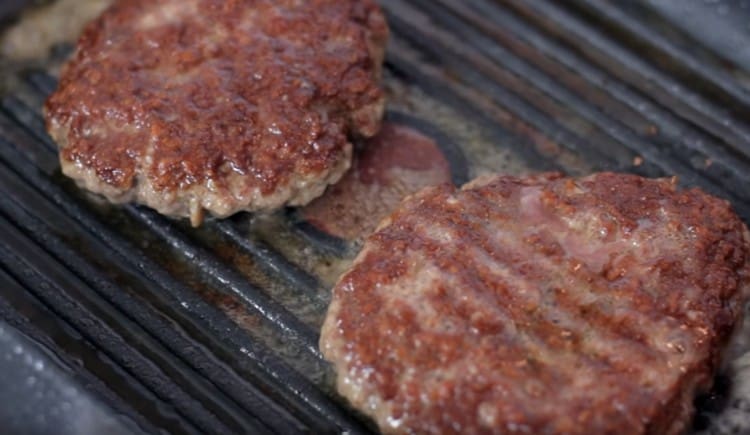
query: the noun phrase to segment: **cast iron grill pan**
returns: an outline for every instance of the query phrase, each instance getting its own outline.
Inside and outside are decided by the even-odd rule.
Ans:
[[[128,426],[149,433],[372,433],[376,428],[335,394],[332,372],[317,350],[318,333],[335,279],[357,252],[357,245],[320,233],[291,210],[264,217],[243,214],[194,229],[139,206],[112,206],[82,191],[60,173],[55,145],[45,133],[40,107],[55,85],[49,62],[41,60],[26,68],[0,72],[14,76],[0,103],[0,318],[53,356],[54,363]],[[746,72],[649,9],[619,2],[523,0],[490,1],[418,0],[381,0],[393,32],[386,65],[390,121],[408,124],[435,138],[451,160],[455,180],[464,180],[491,170],[517,174],[558,169],[576,175],[598,170],[626,171],[648,176],[677,175],[684,186],[697,186],[731,201],[746,222],[750,217],[750,99]],[[699,399],[694,430],[736,434],[750,429],[750,413],[742,413],[750,399],[737,395],[743,376],[730,371],[718,377],[714,391]]]

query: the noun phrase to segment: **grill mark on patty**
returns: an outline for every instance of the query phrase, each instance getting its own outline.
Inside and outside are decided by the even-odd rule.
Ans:
[[[508,358],[495,368],[498,373],[510,378],[517,376],[532,377],[542,385],[555,385],[564,380],[571,381],[576,374],[559,367],[585,367],[596,370],[604,379],[615,370],[624,368],[621,363],[618,367],[601,360],[591,359],[586,353],[577,353],[558,341],[550,341],[551,334],[544,334],[544,327],[556,327],[552,323],[542,322],[524,310],[512,310],[509,316],[506,302],[502,311],[506,313],[500,320],[512,324],[524,315],[524,326],[516,329],[518,338],[504,337],[498,346],[508,350],[503,354]],[[486,299],[487,292],[480,291],[471,273],[460,273],[442,277],[444,285],[452,284],[455,279],[472,294],[468,296],[469,303],[481,308],[480,299]],[[418,247],[433,252],[440,252],[445,246],[424,237],[425,232],[418,226],[404,226],[400,230],[414,234]],[[528,392],[523,386],[511,383],[503,387],[507,394],[512,394],[519,401],[525,397],[539,397],[546,388],[539,386],[536,394]],[[461,271],[471,271],[471,265],[460,260],[463,256],[453,253],[444,264],[438,263],[438,267],[444,267],[455,262]],[[618,389],[623,390],[631,389],[630,394],[635,397],[647,394],[632,387],[626,382],[619,382]],[[499,286],[491,284],[494,279],[490,278],[480,279],[484,288],[491,288],[496,291]],[[604,391],[599,400],[608,400],[612,391]],[[518,354],[522,352],[534,356],[530,359],[523,358],[519,361]],[[505,296],[509,296],[509,286],[500,284],[505,290]],[[456,299],[452,298],[448,303],[456,306]],[[502,359],[502,355],[495,353],[494,358]],[[443,370],[453,370],[448,366],[443,366]],[[406,380],[402,378],[396,383],[402,383]],[[384,293],[389,294],[388,288],[384,288]],[[388,303],[382,305],[388,311]],[[637,402],[629,407],[638,406]],[[447,363],[442,359],[441,364]]]
[[[555,354],[553,350],[566,350],[565,343],[551,340],[554,334],[543,334],[546,324],[537,321],[530,312],[515,304],[505,304],[498,306],[497,302],[504,296],[511,298],[511,283],[498,280],[499,276],[493,273],[489,269],[481,270],[471,267],[475,265],[461,260],[461,254],[444,254],[446,258],[442,261],[437,260],[437,265],[442,271],[447,263],[456,265],[469,273],[451,274],[442,278],[445,284],[456,284],[456,288],[472,289],[465,292],[466,300],[454,294],[450,303],[459,306],[467,306],[475,313],[484,311],[486,306],[493,306],[496,310],[486,316],[503,323],[505,332],[497,339],[509,348],[515,347],[509,363],[517,362],[522,364],[529,359],[520,355],[532,355],[535,361],[546,365],[550,374],[550,381],[569,376],[557,368],[553,361],[560,354]],[[423,235],[417,235],[428,249],[443,249],[444,246],[425,239]],[[529,370],[534,368],[529,365],[519,365]]]
[[[510,346],[501,348],[506,350],[506,351],[511,353],[506,354],[508,359],[507,364],[509,364],[512,366],[509,368],[514,368],[515,360],[518,358],[513,358],[515,355],[515,350]],[[381,309],[386,309],[386,311],[390,313],[393,312],[393,307],[391,307],[387,304],[386,299],[377,298],[383,304],[376,304],[380,305]],[[416,242],[420,248],[425,248],[430,249],[429,243],[425,239],[420,238],[418,242]],[[385,294],[390,294],[387,287],[384,287],[383,290]],[[399,379],[397,383],[402,383],[404,379]],[[418,258],[413,260],[416,262],[420,262]],[[526,370],[530,370],[530,366],[526,366]],[[354,325],[346,325],[348,326],[357,327]],[[402,319],[398,321],[402,322]],[[446,363],[443,360],[442,363]],[[388,393],[389,395],[394,393]],[[390,388],[387,389],[390,391]],[[523,367],[525,366],[518,366]],[[363,332],[366,333],[368,332]]]
[[[451,226],[459,231],[459,235],[453,236],[454,240],[465,242],[472,250],[479,246],[483,248],[484,254],[489,256],[493,267],[507,270],[509,275],[501,277],[506,281],[512,276],[511,288],[519,285],[530,288],[527,284],[528,278],[510,271],[511,268],[519,268],[534,262],[534,269],[542,265],[547,266],[542,274],[537,272],[536,276],[551,276],[559,273],[561,269],[567,271],[567,268],[556,268],[550,264],[544,255],[537,255],[530,246],[519,239],[521,233],[517,228],[507,229],[502,227],[511,225],[512,217],[489,213],[489,209],[499,212],[492,202],[476,203],[464,201],[462,210],[436,210],[429,205],[422,205],[423,209],[415,210],[414,220],[419,221],[426,217],[439,215],[441,220],[445,214],[447,220],[454,219],[459,220]],[[611,332],[631,341],[635,341],[643,349],[641,337],[625,333],[616,325],[608,323],[603,326],[608,326]],[[569,298],[568,307],[580,307],[580,299],[573,299],[579,292],[565,292],[566,298],[557,297],[558,300],[565,301]],[[589,289],[584,280],[578,280],[575,284],[578,289]],[[428,230],[415,230],[414,234],[426,234]],[[437,223],[431,229],[437,232],[445,231],[443,227],[436,231]],[[494,236],[498,234],[504,235],[497,243]],[[606,295],[604,291],[594,293],[589,290],[589,294]],[[558,329],[557,333],[561,333],[565,330],[552,322]],[[459,257],[477,258],[471,255],[459,255]],[[537,302],[533,305],[538,308],[542,305]],[[540,292],[539,301],[545,293]],[[548,315],[543,317],[547,319],[554,317]],[[513,265],[505,266],[510,261]],[[482,209],[476,211],[475,206]],[[578,332],[584,328],[577,328]],[[509,246],[506,250],[503,246]],[[595,326],[590,324],[584,326]]]
[[[592,314],[603,315],[606,311],[602,305],[609,306],[625,303],[621,308],[639,316],[627,325],[610,325],[616,332],[622,332],[625,337],[640,342],[646,338],[655,326],[652,322],[672,321],[683,324],[686,319],[682,316],[676,316],[663,310],[649,316],[633,308],[638,305],[658,306],[655,296],[641,291],[641,286],[635,286],[627,292],[613,292],[608,289],[618,288],[603,277],[601,273],[593,271],[586,262],[575,257],[575,253],[569,253],[552,234],[550,220],[546,222],[544,230],[531,233],[528,237],[536,237],[540,243],[520,243],[519,236],[524,231],[518,223],[524,221],[516,216],[506,216],[501,224],[500,216],[495,215],[488,219],[488,225],[497,227],[487,233],[499,233],[510,235],[505,244],[513,247],[507,250],[521,258],[533,258],[536,267],[544,271],[539,276],[558,276],[557,280],[552,281],[575,290],[563,294],[570,298],[573,306],[584,306],[585,296],[594,296],[595,306],[599,310],[589,310]],[[557,227],[555,233],[572,234],[574,230],[568,227]],[[484,201],[486,206],[497,209],[494,201]],[[621,330],[623,326],[634,328],[631,330]],[[604,323],[608,324],[618,320],[614,318]],[[562,302],[566,302],[567,298],[558,298]],[[626,296],[625,300],[619,299],[618,296]]]
[[[522,323],[522,327],[513,327],[523,339],[515,342],[522,350],[542,361],[553,371],[562,364],[556,364],[563,356],[572,360],[569,367],[583,364],[594,365],[599,372],[626,368],[621,361],[616,361],[614,357],[618,354],[618,347],[608,347],[605,354],[600,350],[594,355],[602,360],[596,361],[590,357],[592,348],[580,346],[593,340],[580,340],[583,335],[594,335],[602,342],[610,341],[612,337],[603,337],[596,324],[578,322],[565,328],[549,319],[558,318],[564,313],[566,308],[575,313],[578,307],[573,303],[559,307],[559,313],[552,315],[548,312],[542,315],[539,309],[544,292],[538,292],[539,298],[519,298],[511,289],[525,288],[531,291],[536,290],[529,286],[524,277],[512,272],[504,264],[517,253],[519,257],[530,258],[515,248],[522,245],[517,243],[502,255],[497,255],[497,245],[491,247],[486,243],[491,240],[490,231],[484,234],[477,231],[460,230],[451,238],[469,245],[470,252],[455,252],[461,245],[447,241],[433,241],[432,246],[424,236],[432,232],[441,233],[448,231],[444,222],[432,221],[429,232],[424,226],[422,218],[427,215],[435,216],[434,210],[426,209],[422,215],[415,211],[413,217],[414,227],[401,227],[403,231],[412,233],[421,241],[421,245],[434,252],[451,252],[451,257],[438,265],[446,272],[452,272],[446,267],[455,262],[460,273],[447,275],[458,280],[460,287],[472,293],[470,300],[486,300],[488,293],[475,284],[475,275],[480,276],[484,289],[493,289],[492,294],[497,295],[494,301],[485,301],[489,304],[505,307],[505,320],[511,324]],[[621,337],[617,343],[627,349],[619,348],[620,352],[628,352],[631,356],[638,355],[643,366],[653,362],[657,355],[640,341],[624,334],[608,322],[608,332]],[[501,296],[514,301],[520,306],[532,301],[534,307],[530,310],[514,309],[508,314],[508,305],[515,307]],[[454,230],[467,227],[466,222],[451,224]],[[485,250],[481,253],[471,253],[479,246]],[[577,332],[578,336],[566,335],[569,331]],[[481,256],[487,256],[488,260],[481,261]],[[475,274],[480,267],[484,273]],[[450,251],[445,243],[454,248]],[[498,273],[498,269],[509,273]],[[492,267],[481,265],[491,263]],[[567,336],[571,339],[561,338]]]

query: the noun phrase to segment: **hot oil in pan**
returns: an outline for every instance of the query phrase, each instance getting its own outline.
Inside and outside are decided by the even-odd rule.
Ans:
[[[58,43],[74,41],[83,25],[100,14],[107,6],[111,4],[113,0],[58,0],[35,10],[26,11],[19,23],[7,31],[0,40],[0,54],[6,58],[23,61],[30,61],[44,58]]]

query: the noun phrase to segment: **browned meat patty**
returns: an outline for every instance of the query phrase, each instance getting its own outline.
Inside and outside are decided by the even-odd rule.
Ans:
[[[320,195],[328,184],[337,181],[350,165],[351,147],[348,135],[372,136],[378,131],[385,101],[379,83],[388,30],[383,15],[374,0],[120,0],[85,29],[73,58],[62,70],[59,87],[46,104],[47,129],[60,146],[63,171],[85,187],[116,202],[134,201],[149,205],[164,214],[189,217],[199,223],[204,209],[220,218],[242,210],[270,210],[286,205],[301,205]]]
[[[369,238],[351,270],[337,284],[321,338],[322,352],[337,368],[339,391],[389,433],[676,434],[689,427],[694,394],[709,387],[722,351],[750,290],[750,234],[728,203],[695,189],[679,191],[671,179],[650,180],[630,175],[603,173],[577,179],[548,174],[526,178],[498,176],[479,179],[458,190],[448,185],[426,189],[409,198]]]

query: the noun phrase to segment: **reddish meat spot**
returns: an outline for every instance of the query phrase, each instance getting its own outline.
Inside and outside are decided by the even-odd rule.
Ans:
[[[331,235],[348,240],[362,239],[373,231],[379,222],[393,210],[403,198],[427,186],[451,182],[451,173],[448,161],[434,141],[415,129],[402,125],[387,122],[376,136],[368,140],[356,155],[352,168],[339,183],[329,188],[325,194],[301,210],[303,217],[318,229]]]

